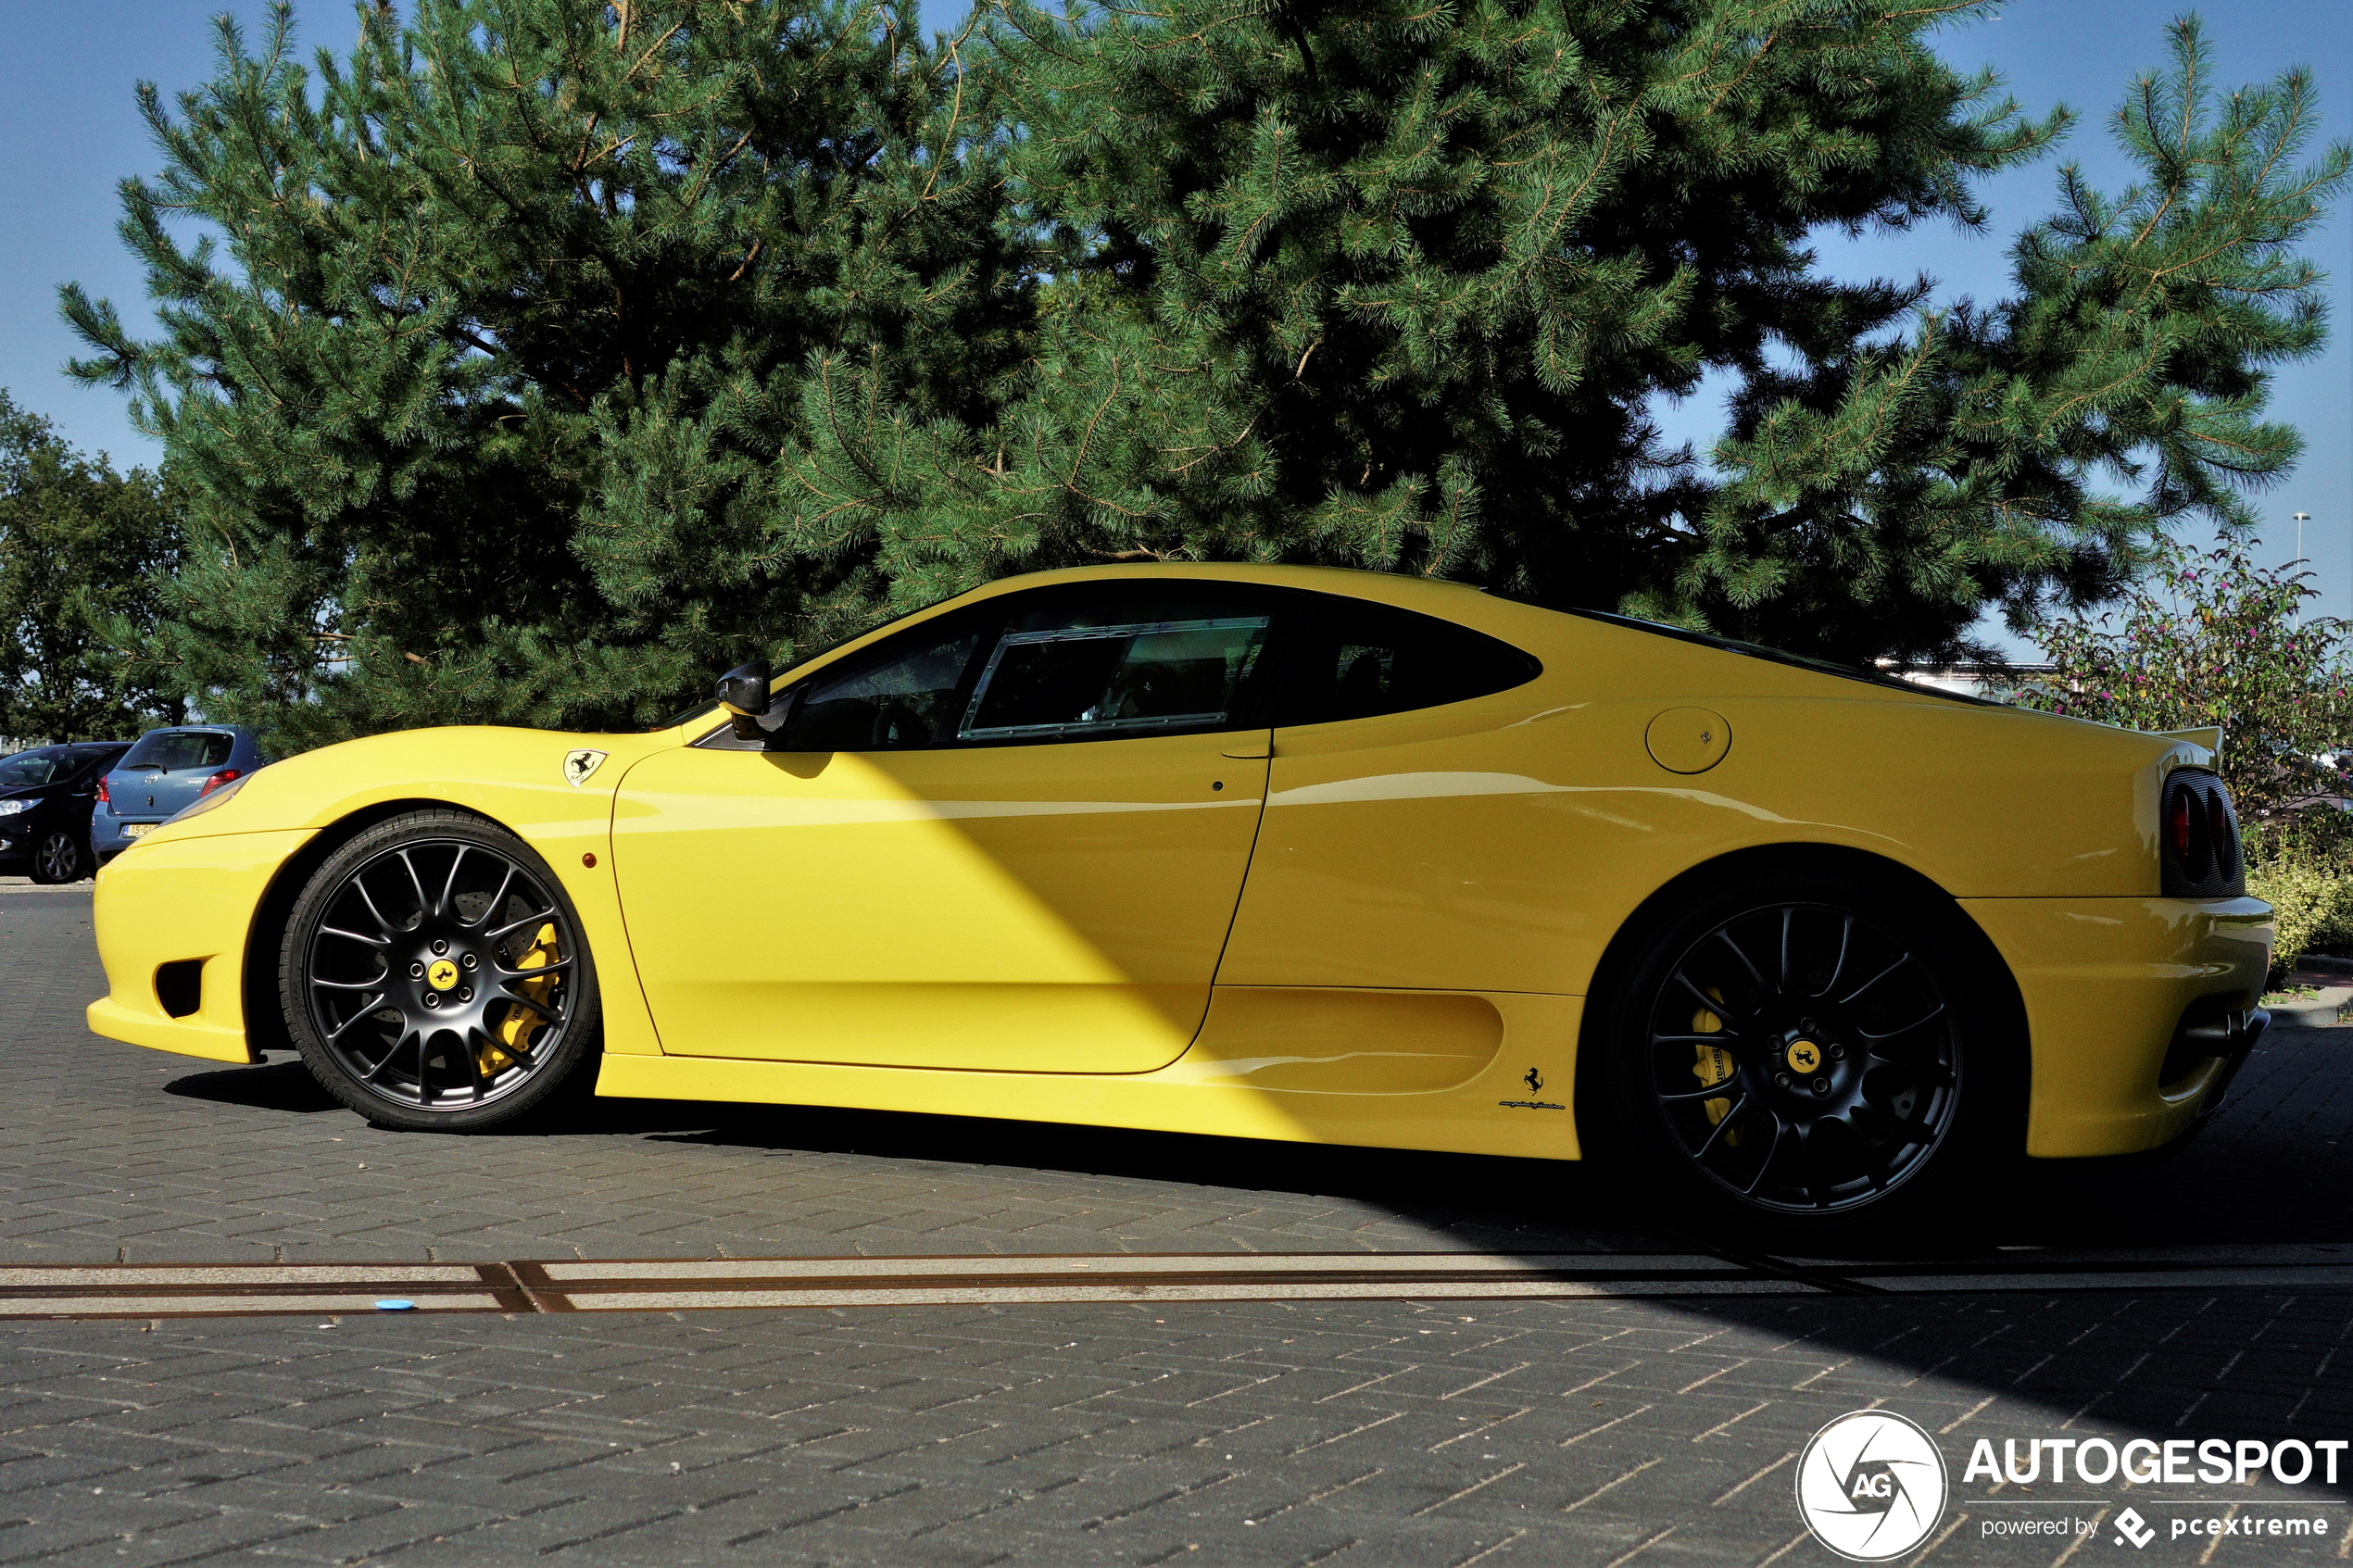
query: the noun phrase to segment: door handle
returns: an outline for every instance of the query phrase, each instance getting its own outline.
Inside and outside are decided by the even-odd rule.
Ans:
[[[1227,759],[1264,759],[1271,758],[1273,750],[1270,739],[1250,742],[1237,742],[1223,748],[1221,755]]]

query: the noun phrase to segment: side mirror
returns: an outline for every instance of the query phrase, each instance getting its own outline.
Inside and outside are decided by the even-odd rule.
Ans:
[[[763,734],[755,721],[771,711],[771,671],[768,660],[756,659],[732,670],[720,679],[717,688],[718,699],[732,717],[735,734],[740,739],[757,739]]]

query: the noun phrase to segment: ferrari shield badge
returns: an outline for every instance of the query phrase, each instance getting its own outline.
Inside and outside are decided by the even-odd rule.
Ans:
[[[575,786],[583,784],[598,769],[609,754],[596,749],[576,749],[567,753],[563,760],[563,773],[567,782]]]

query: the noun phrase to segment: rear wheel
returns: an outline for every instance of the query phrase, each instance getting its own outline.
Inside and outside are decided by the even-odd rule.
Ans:
[[[577,1084],[598,1047],[600,1014],[594,970],[575,911],[550,870],[521,839],[481,819],[447,809],[408,814],[364,831],[321,864],[296,902],[281,945],[280,988],[287,1026],[308,1067],[332,1094],[372,1122],[416,1130],[475,1131],[512,1123]]]
[[[1985,1174],[2019,1144],[2022,1051],[1982,943],[1957,910],[1862,878],[1740,878],[1657,921],[1604,1015],[1604,1092],[1621,1155],[1705,1218],[1753,1231],[1809,1237],[1874,1229],[1942,1205],[1973,1174]]]
[[[73,882],[87,874],[89,855],[85,847],[70,832],[53,828],[43,834],[34,845],[30,878],[36,884],[59,884]]]

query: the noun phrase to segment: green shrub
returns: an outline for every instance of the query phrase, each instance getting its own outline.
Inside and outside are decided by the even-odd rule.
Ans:
[[[2296,812],[2267,823],[2250,825],[2247,834],[2247,892],[2273,905],[2277,932],[2270,980],[2276,986],[2307,952],[2353,958],[2353,815],[2322,809]]]
[[[2248,892],[2272,905],[2277,933],[2269,983],[2275,989],[2317,936],[2327,925],[2342,920],[2347,892],[2346,879],[2312,859],[2300,857],[2248,867]]]

